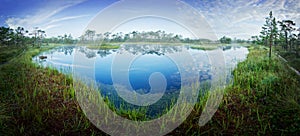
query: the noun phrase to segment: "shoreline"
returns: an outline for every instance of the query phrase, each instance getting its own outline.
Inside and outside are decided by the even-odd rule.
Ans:
[[[253,46],[249,48],[249,53],[247,59],[239,64],[234,70],[234,80],[233,84],[226,87],[224,96],[221,104],[211,121],[202,127],[199,127],[197,120],[200,115],[205,102],[201,102],[196,104],[193,111],[184,123],[169,134],[202,134],[202,132],[207,132],[204,134],[217,134],[220,132],[230,134],[269,134],[280,133],[291,134],[300,130],[293,130],[290,121],[297,121],[297,114],[290,114],[284,110],[289,110],[295,113],[300,113],[300,108],[297,108],[297,104],[296,100],[299,99],[300,93],[295,74],[285,68],[285,64],[281,63],[274,54],[271,62],[268,61],[267,50]],[[72,77],[63,74],[53,69],[40,67],[34,64],[31,60],[33,56],[57,46],[49,48],[30,48],[23,53],[18,58],[14,58],[4,65],[0,65],[0,78],[1,82],[0,87],[2,98],[0,101],[0,122],[1,130],[7,134],[33,135],[46,134],[53,135],[63,134],[68,135],[81,133],[89,135],[94,134],[100,135],[104,133],[97,129],[85,116],[76,100]],[[142,116],[127,110],[118,112],[123,116],[129,118],[142,118]],[[279,121],[288,127],[280,126],[270,126],[267,124],[278,124]],[[286,130],[285,132],[280,130]]]

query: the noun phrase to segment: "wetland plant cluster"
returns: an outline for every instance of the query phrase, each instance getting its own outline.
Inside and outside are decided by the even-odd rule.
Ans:
[[[195,105],[193,111],[181,125],[168,135],[192,135],[241,134],[255,134],[259,135],[286,134],[295,134],[300,132],[300,110],[299,101],[300,99],[299,78],[292,72],[277,57],[273,55],[272,61],[268,58],[267,51],[259,46],[250,47],[250,52],[246,60],[238,64],[233,73],[233,83],[226,87],[224,91],[225,95],[220,106],[210,122],[202,127],[198,127],[198,120],[205,104],[205,101],[209,93],[202,96],[200,101]],[[0,92],[1,96],[0,103],[0,133],[4,135],[102,135],[106,134],[99,130],[88,120],[77,102],[72,77],[60,73],[56,70],[49,68],[44,68],[31,62],[32,57],[44,50],[40,48],[30,48],[18,57],[11,60],[7,63],[0,66]],[[129,119],[136,120],[145,120],[143,109],[139,110],[131,110],[122,109],[115,111],[120,115]],[[184,111],[177,111],[179,114]],[[105,101],[109,105],[109,100]],[[112,105],[110,109],[115,109]]]

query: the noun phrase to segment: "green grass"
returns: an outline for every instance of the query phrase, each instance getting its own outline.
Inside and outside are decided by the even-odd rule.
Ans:
[[[23,52],[24,48],[16,46],[9,47],[7,46],[0,46],[0,64],[6,63],[7,62],[11,59],[17,56],[21,53]]]
[[[238,64],[238,66],[234,71],[234,83],[225,89],[225,95],[219,108],[213,118],[204,127],[199,128],[196,124],[192,126],[196,129],[187,134],[190,135],[195,133],[197,134],[214,135],[218,134],[233,135],[282,135],[280,134],[291,135],[296,134],[300,132],[300,96],[299,77],[296,75],[283,63],[274,55],[271,61],[268,57],[268,51],[263,48],[257,47],[251,47],[247,60]],[[199,113],[194,111],[184,125],[178,128],[178,131],[183,131],[188,129],[191,122],[196,122]]]
[[[77,103],[74,96],[74,91],[72,87],[73,82],[71,77],[61,74],[56,70],[46,68],[42,68],[37,66],[31,62],[31,58],[44,50],[47,50],[54,47],[53,46],[49,47],[39,48],[31,48],[27,50],[22,54],[5,64],[0,66],[0,94],[1,96],[0,103],[1,108],[0,113],[0,131],[1,135],[71,135],[80,132],[84,132],[88,134],[94,133],[89,129],[93,127],[89,121],[85,117]]]
[[[102,46],[88,45],[87,48],[92,49],[117,49],[121,46],[112,44],[104,43],[102,44],[100,45]]]
[[[300,92],[299,83],[300,79],[282,62],[274,55],[271,61],[268,57],[268,50],[259,46],[254,47],[250,47],[250,52],[246,61],[239,63],[237,67],[234,71],[234,82],[225,89],[225,95],[219,108],[211,120],[203,127],[198,127],[198,121],[205,102],[209,94],[204,95],[199,103],[196,104],[192,112],[184,122],[168,135],[216,135],[220,134],[237,135],[267,135],[296,134],[300,132]],[[44,47],[42,48],[29,48],[16,57],[9,57],[15,55],[8,55],[7,63],[0,66],[0,134],[5,135],[103,135],[104,133],[96,128],[85,116],[77,101],[75,93],[81,93],[93,100],[97,100],[99,94],[95,94],[91,95],[86,92],[75,91],[72,77],[68,75],[64,75],[53,69],[39,67],[31,62],[31,58],[43,51],[54,47]],[[143,113],[148,109],[129,110],[125,107],[117,111],[107,99],[106,102],[115,112],[122,116],[132,120],[148,120]],[[113,116],[106,114],[105,109],[99,109],[99,112],[105,114],[105,117]],[[78,82],[74,82],[81,87],[86,88],[85,84]],[[175,111],[174,117],[178,114],[180,115],[186,111]],[[177,117],[164,122],[177,120]],[[11,51],[7,48],[7,52],[3,51],[1,53],[7,53]],[[100,122],[105,123],[104,117]]]
[[[300,56],[299,56],[295,53],[285,52],[287,51],[282,51],[278,54],[280,55],[287,60],[289,65],[296,69],[298,71],[300,71]]]
[[[210,44],[203,44],[199,45],[195,44],[191,44],[190,46],[192,49],[205,50],[213,50],[223,46],[241,46],[248,47],[251,45],[246,43],[241,44],[231,43],[233,44],[228,44],[214,43],[214,44],[212,43]]]
[[[196,45],[190,47],[193,49],[204,50],[213,50],[219,47],[217,46],[194,46]]]

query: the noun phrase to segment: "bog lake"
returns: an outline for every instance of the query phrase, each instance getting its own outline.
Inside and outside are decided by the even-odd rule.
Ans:
[[[107,97],[117,108],[136,109],[143,107],[147,107],[147,116],[151,117],[155,117],[164,113],[164,110],[173,105],[180,92],[180,88],[184,85],[192,81],[199,82],[202,92],[209,91],[212,85],[211,81],[215,78],[213,61],[219,60],[224,63],[223,70],[218,76],[224,76],[227,84],[231,83],[232,72],[239,62],[245,60],[249,52],[246,47],[236,45],[232,46],[222,46],[212,50],[206,50],[194,49],[187,45],[183,46],[151,45],[138,45],[124,44],[118,49],[89,49],[83,46],[62,46],[42,53],[32,58],[35,63],[43,67],[50,67],[63,73],[94,81],[99,89],[102,96]],[[162,94],[161,98],[148,105],[139,105],[126,102],[123,98],[119,96],[116,89],[127,90],[141,95],[150,94]],[[47,56],[47,59],[40,59],[40,56]],[[217,53],[219,55],[213,55]]]

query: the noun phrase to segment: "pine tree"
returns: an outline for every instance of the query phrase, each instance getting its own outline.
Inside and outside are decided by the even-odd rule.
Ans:
[[[269,51],[269,56],[271,59],[272,46],[275,45],[275,44],[277,40],[278,34],[278,30],[277,26],[276,19],[273,15],[272,11],[270,11],[269,16],[265,18],[266,20],[264,26],[262,27],[262,31],[259,33],[261,33],[260,37],[263,39],[261,40],[265,42],[263,43],[270,48]]]

